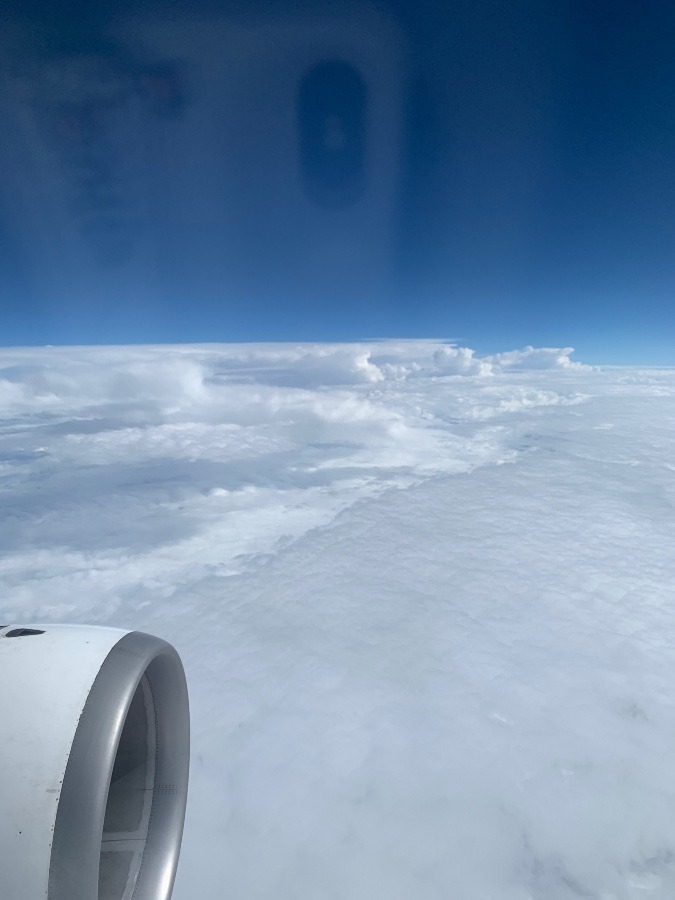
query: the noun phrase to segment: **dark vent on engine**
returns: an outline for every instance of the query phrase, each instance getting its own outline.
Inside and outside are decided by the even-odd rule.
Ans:
[[[33,629],[27,628],[16,628],[6,633],[5,637],[10,638],[29,636],[44,634],[44,631],[40,630]]]

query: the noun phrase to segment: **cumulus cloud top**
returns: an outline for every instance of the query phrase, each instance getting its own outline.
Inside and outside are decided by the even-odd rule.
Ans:
[[[546,370],[565,369],[580,370],[589,369],[584,364],[571,361],[570,356],[574,351],[572,347],[562,348],[535,348],[527,345],[524,349],[505,352],[486,357],[486,361],[496,369],[502,371],[511,369],[523,371],[534,370]]]
[[[5,364],[0,368],[0,402],[19,404],[31,397],[45,406],[57,407],[60,401],[105,395],[111,403],[137,393],[160,402],[173,397],[177,402],[199,402],[205,398],[205,384],[242,382],[311,389],[326,386],[374,385],[391,380],[405,380],[411,377],[488,376],[507,371],[554,370],[590,370],[589,366],[571,361],[572,348],[526,348],[479,358],[471,348],[428,341],[383,341],[359,344],[297,344],[210,345],[155,347],[56,348],[5,350]]]

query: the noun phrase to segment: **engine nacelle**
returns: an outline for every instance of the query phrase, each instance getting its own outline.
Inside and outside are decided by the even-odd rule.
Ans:
[[[5,900],[168,900],[172,892],[182,836],[186,805],[189,759],[189,717],[187,687],[181,660],[172,645],[146,634],[99,627],[68,625],[17,625],[0,627],[0,693],[3,699],[0,720],[0,895]]]

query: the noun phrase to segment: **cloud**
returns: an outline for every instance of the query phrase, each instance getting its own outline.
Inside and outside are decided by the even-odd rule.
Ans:
[[[236,345],[0,350],[0,620],[87,621],[154,632],[177,645],[187,669],[193,722],[190,799],[175,900],[331,896],[337,900],[482,898],[675,896],[671,847],[675,818],[668,747],[673,743],[671,689],[675,674],[671,585],[675,582],[673,464],[675,371],[596,370],[570,362],[571,349],[527,348],[480,358],[469,348],[436,342],[385,341],[345,345]]]
[[[475,357],[473,350],[465,347],[441,347],[434,352],[433,358],[437,373],[441,375],[488,375],[493,373],[493,367],[489,360]]]
[[[535,348],[530,345],[522,349],[505,352],[486,357],[485,361],[492,366],[493,370],[506,371],[511,370],[524,371],[553,370],[557,369],[581,371],[589,371],[591,367],[570,360],[570,356],[574,351],[572,347],[560,348]]]

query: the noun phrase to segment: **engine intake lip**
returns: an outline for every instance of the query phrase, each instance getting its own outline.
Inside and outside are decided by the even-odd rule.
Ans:
[[[187,688],[182,664],[175,648],[162,640],[140,632],[130,632],[113,646],[96,676],[79,719],[63,779],[56,816],[50,862],[48,900],[170,900],[179,856],[185,815],[189,762],[189,714]],[[109,804],[124,802],[110,787],[119,753],[127,753],[147,731],[147,758],[142,763],[147,779],[141,803],[146,809],[142,833],[131,841],[124,841],[124,835],[113,835],[117,840],[104,842],[104,825],[110,813]],[[104,852],[126,851],[134,857],[122,886],[98,881]]]

